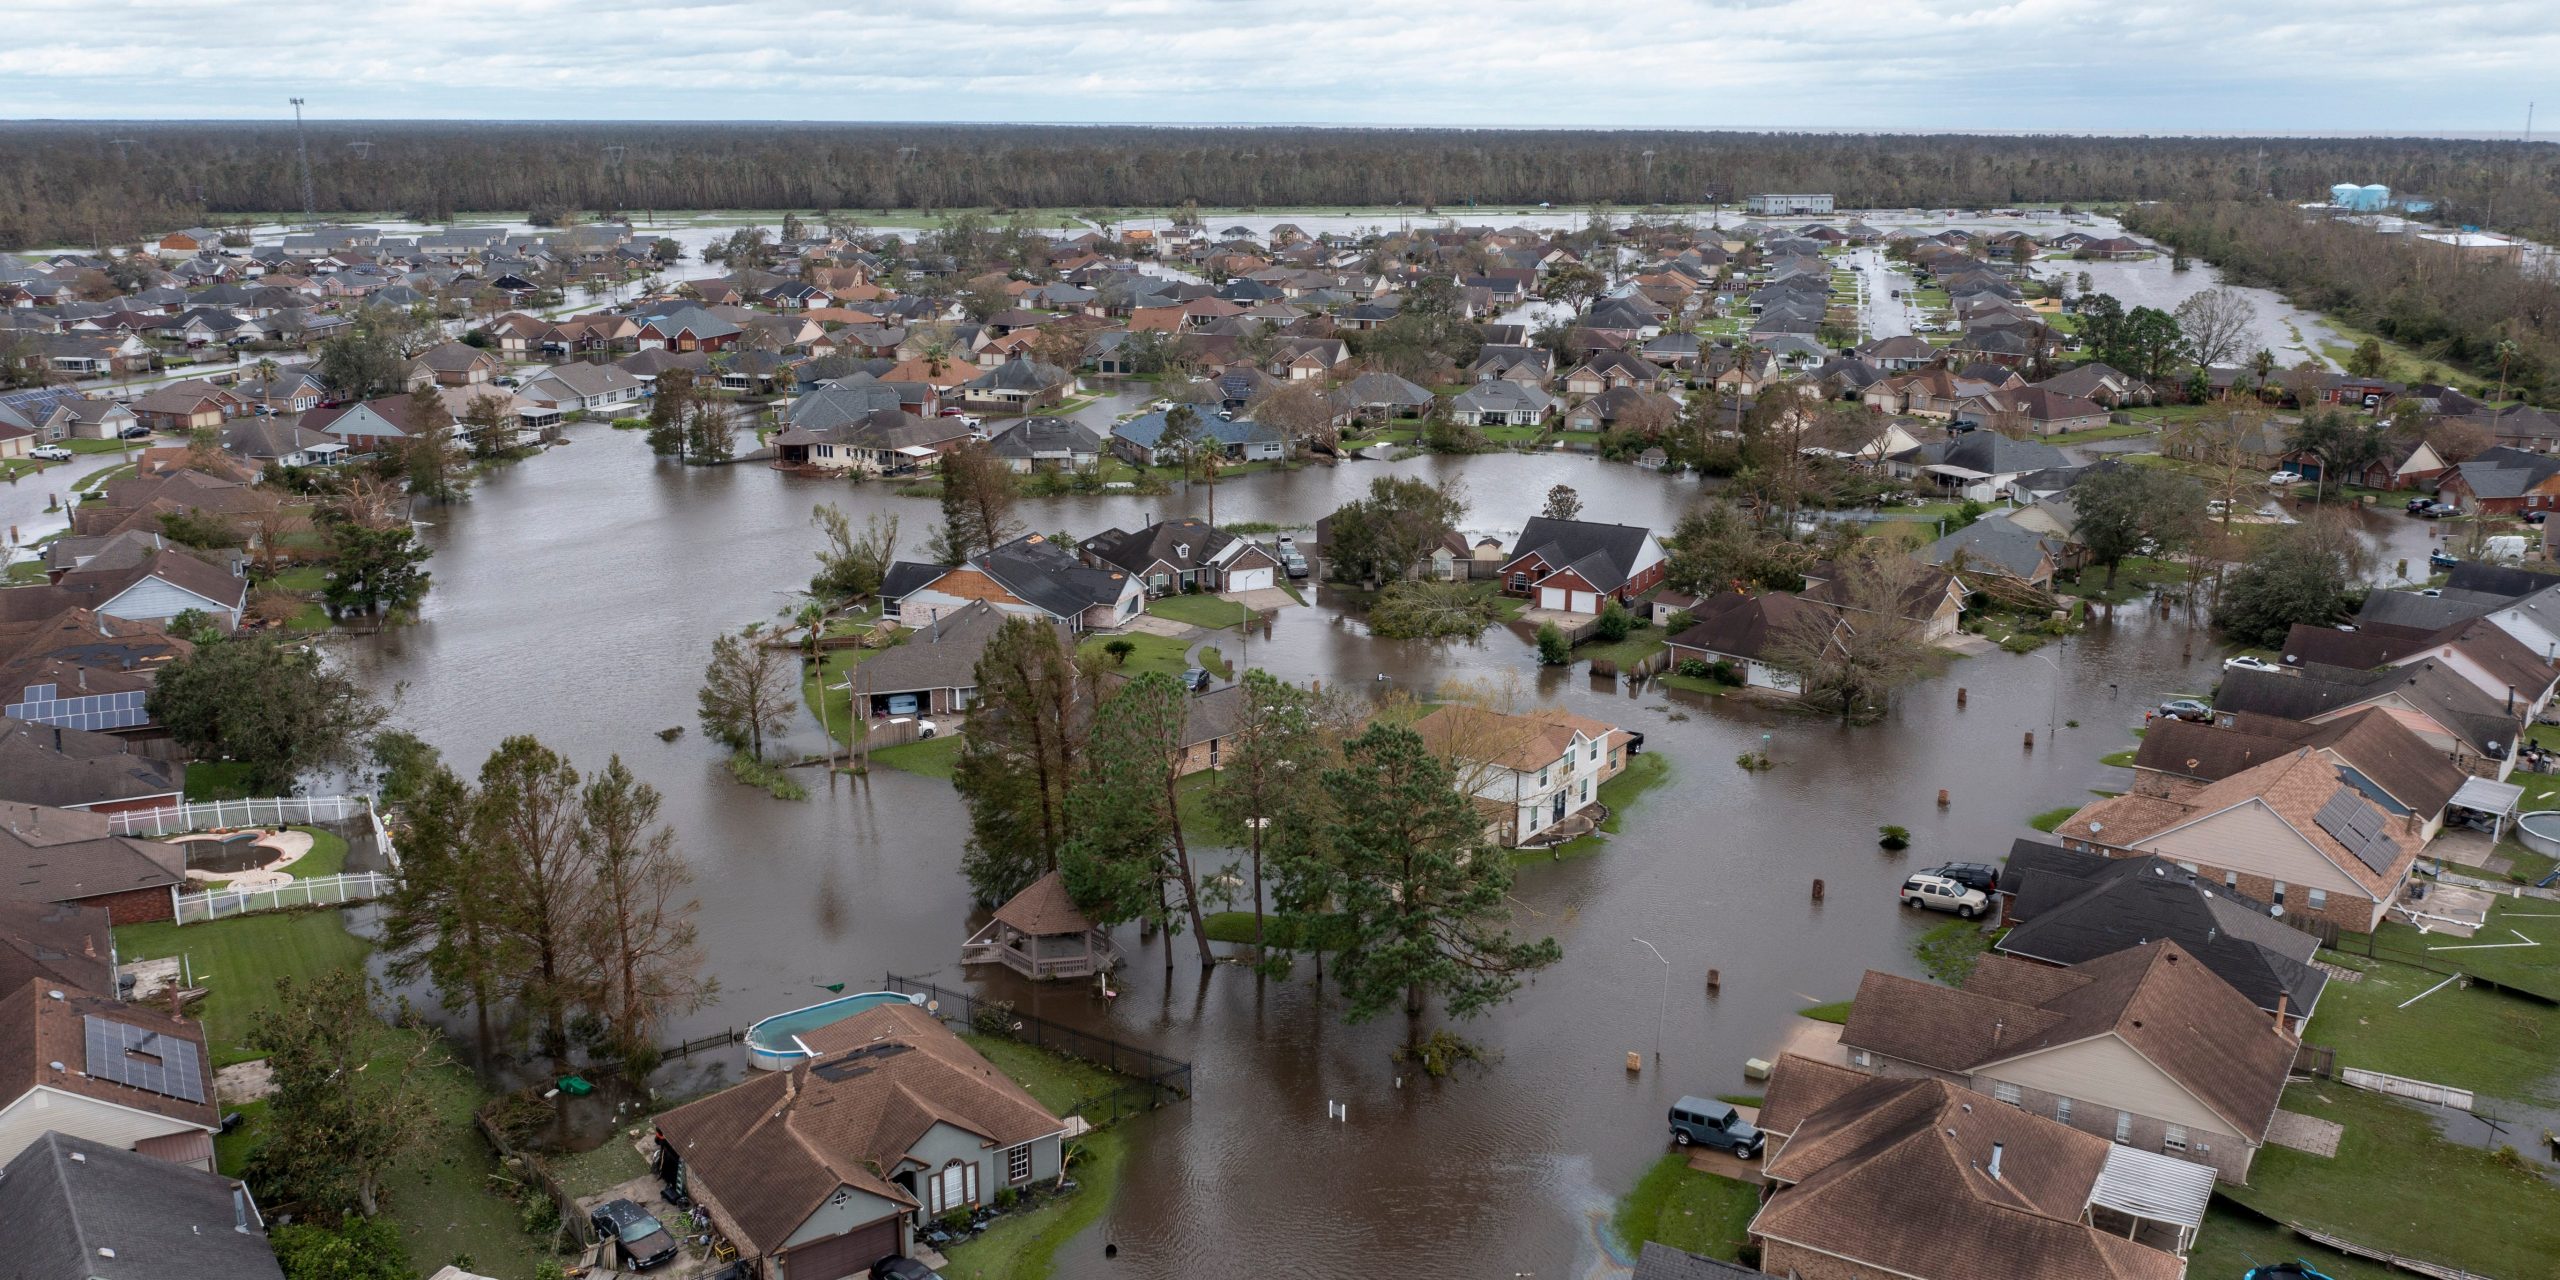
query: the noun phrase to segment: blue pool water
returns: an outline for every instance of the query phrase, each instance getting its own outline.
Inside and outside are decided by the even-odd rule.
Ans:
[[[759,1020],[748,1028],[746,1042],[751,1054],[762,1066],[766,1058],[789,1060],[805,1056],[793,1038],[884,1004],[901,1002],[916,1003],[920,998],[892,992],[872,992],[845,996]]]

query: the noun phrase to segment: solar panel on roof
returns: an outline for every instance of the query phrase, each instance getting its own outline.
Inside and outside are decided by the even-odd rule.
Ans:
[[[2377,872],[2387,872],[2399,851],[2387,835],[2388,820],[2386,816],[2351,789],[2340,789],[2315,814],[2315,822],[2360,861]]]
[[[189,1102],[202,1103],[205,1099],[200,1060],[196,1045],[191,1041],[93,1015],[85,1015],[85,1068],[88,1075]]]

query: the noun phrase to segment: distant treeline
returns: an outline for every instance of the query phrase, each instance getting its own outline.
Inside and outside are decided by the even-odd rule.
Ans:
[[[1834,192],[1843,207],[1999,207],[2030,202],[2323,198],[2333,182],[2376,182],[2432,196],[2451,218],[2547,231],[2560,228],[2560,147],[2414,139],[2242,139],[1551,131],[1023,126],[364,122],[310,126],[315,205],[322,214],[406,212],[434,219],[485,211],[754,209],[927,210],[968,207],[1164,208],[1190,199],[1206,206],[1405,206],[1461,213],[1469,203],[1576,206],[1729,201],[1760,191]],[[0,125],[0,248],[106,242],[238,214],[299,210],[303,202],[291,124],[32,122]]]
[[[2129,211],[2125,222],[2132,229],[2220,267],[2235,282],[2271,287],[2304,308],[2331,313],[2470,375],[2491,395],[2504,391],[2548,405],[2560,387],[2560,279],[2501,261],[2467,261],[2408,236],[2384,236],[2355,223],[2309,217],[2286,203],[2236,202],[2159,203]]]

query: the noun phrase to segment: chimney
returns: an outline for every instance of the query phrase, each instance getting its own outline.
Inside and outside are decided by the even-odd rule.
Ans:
[[[2279,1006],[2275,1013],[2274,1020],[2275,1029],[2279,1035],[2284,1035],[2286,1031],[2286,1024],[2289,1013],[2289,992],[2279,992]]]
[[[1987,1171],[1990,1178],[1996,1181],[2001,1180],[2002,1174],[2002,1160],[2004,1148],[2004,1144],[1996,1141],[1992,1144],[1990,1158]]]

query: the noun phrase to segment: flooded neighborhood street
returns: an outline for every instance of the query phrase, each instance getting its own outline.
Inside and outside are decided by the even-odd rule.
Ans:
[[[505,735],[531,732],[591,770],[616,752],[657,788],[694,870],[719,1003],[668,1028],[670,1040],[735,1026],[895,972],[1021,1001],[1021,1008],[1194,1062],[1195,1098],[1135,1123],[1131,1164],[1112,1213],[1058,1255],[1060,1276],[1175,1277],[1223,1272],[1210,1258],[1265,1257],[1269,1275],[1339,1275],[1344,1257],[1403,1274],[1593,1274],[1605,1261],[1590,1222],[1664,1146],[1663,1108],[1682,1093],[1752,1092],[1742,1060],[1771,1054],[1794,1010],[1847,996],[1866,967],[1915,971],[1911,941],[1931,924],[1896,909],[1899,877],[1938,858],[1996,860],[2032,814],[2126,784],[2127,773],[2098,763],[2163,695],[2208,689],[2218,675],[2210,641],[2130,607],[2037,654],[1963,658],[1907,692],[1885,724],[1849,730],[1738,698],[1706,698],[1538,667],[1526,637],[1508,630],[1447,648],[1377,641],[1326,597],[1280,611],[1237,657],[1289,679],[1425,692],[1445,678],[1517,678],[1529,694],[1637,731],[1673,766],[1671,783],[1639,801],[1601,853],[1523,867],[1515,889],[1521,929],[1558,938],[1565,956],[1494,1017],[1459,1028],[1492,1050],[1492,1062],[1438,1082],[1396,1074],[1400,1018],[1350,1028],[1304,978],[1274,982],[1226,965],[1209,974],[1122,929],[1131,959],[1109,1004],[1078,984],[1042,989],[955,963],[976,917],[958,868],[967,816],[948,782],[887,769],[830,784],[806,770],[812,799],[795,805],[735,783],[697,730],[663,743],[657,731],[694,723],[694,691],[713,635],[792,606],[812,564],[809,511],[820,502],[901,514],[911,555],[937,515],[932,501],[747,465],[691,469],[653,460],[636,434],[582,425],[567,445],[487,476],[469,503],[425,511],[437,585],[419,625],[343,643],[344,659],[399,703],[396,715],[468,771]],[[1388,472],[1464,481],[1470,534],[1513,532],[1555,483],[1572,484],[1595,515],[1669,529],[1697,484],[1575,455],[1495,454],[1342,465],[1235,478],[1217,487],[1218,519],[1308,526]],[[1186,510],[1174,494],[1025,501],[1031,526],[1080,536]],[[1667,1003],[1661,1063],[1630,1075],[1625,1053],[1649,1050]],[[1880,852],[1877,826],[1912,827],[1909,853]],[[1765,741],[1778,768],[1751,775],[1732,761]],[[805,718],[794,741],[815,749],[818,726]],[[1326,1120],[1327,1102],[1348,1103],[1348,1122]]]

